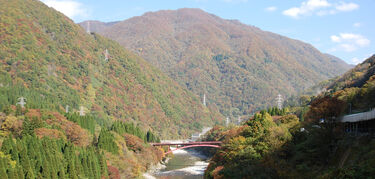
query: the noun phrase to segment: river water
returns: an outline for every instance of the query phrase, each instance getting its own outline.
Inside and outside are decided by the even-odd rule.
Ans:
[[[151,172],[145,174],[144,177],[148,179],[203,179],[204,172],[207,167],[209,163],[208,162],[209,158],[199,153],[194,150],[178,150],[173,152],[173,157],[166,163],[164,168]],[[201,134],[205,133],[211,128],[204,128]],[[175,142],[183,142],[181,141],[172,141]]]
[[[158,170],[152,173],[148,173],[146,177],[146,178],[167,179],[202,179],[203,177],[204,172],[208,165],[208,158],[194,151],[190,150],[189,151],[185,150],[177,150],[179,151],[174,151],[174,157],[170,159],[166,165],[164,166],[167,166],[163,169]]]

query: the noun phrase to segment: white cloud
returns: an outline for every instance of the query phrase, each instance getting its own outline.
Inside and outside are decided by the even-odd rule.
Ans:
[[[316,12],[316,15],[320,16],[331,15],[335,14],[338,12],[335,10],[323,10]]]
[[[361,63],[371,57],[373,54],[368,54],[370,55],[363,56],[363,58],[362,59],[355,57],[351,59],[351,63],[356,65],[360,63]]]
[[[48,6],[53,8],[69,17],[69,18],[82,17],[87,17],[88,15],[88,11],[81,3],[71,0],[41,0],[41,2],[42,2]]]
[[[267,10],[265,11],[272,12],[277,10],[277,7],[274,6],[271,6],[264,9]]]
[[[359,8],[359,5],[354,3],[348,3],[342,2],[338,4],[335,8],[339,11],[351,11],[355,10]]]
[[[309,0],[302,3],[300,7],[293,7],[284,11],[283,10],[283,14],[294,18],[298,18],[301,16],[306,15],[310,15],[315,11],[319,9],[324,8],[331,6],[332,5],[325,0]]]
[[[362,24],[358,22],[356,23],[354,23],[353,26],[357,28],[362,26]]]
[[[355,57],[356,58],[352,58],[351,60],[352,64],[355,64],[356,65],[362,62],[364,60],[361,60]]]
[[[301,10],[299,8],[293,7],[295,8],[291,8],[287,10],[283,11],[283,14],[291,17],[297,18],[299,15],[300,13],[301,15]]]
[[[340,42],[341,39],[339,39],[341,38],[335,35],[332,35],[331,38],[332,41],[335,42]]]
[[[327,0],[308,0],[303,2],[302,2],[300,6],[298,7],[293,7],[283,11],[283,14],[297,19],[303,16],[308,16],[315,15],[322,16],[335,14],[342,11],[342,12],[347,11],[351,11],[355,10],[359,8],[359,5],[358,5],[354,3],[348,3],[342,2],[334,4],[329,3]]]
[[[359,34],[347,33],[341,33],[338,35],[334,35],[330,36],[331,41],[335,43],[339,43],[338,47],[334,49],[339,49],[343,50],[347,52],[351,52],[355,51],[359,48],[361,48],[369,46],[371,42],[370,41],[370,40],[363,36]]]

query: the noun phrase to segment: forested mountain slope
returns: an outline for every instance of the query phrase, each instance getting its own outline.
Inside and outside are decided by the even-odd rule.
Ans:
[[[349,113],[367,111],[375,107],[375,72],[374,68],[375,57],[374,55],[343,75],[323,85],[328,89],[316,96],[301,97],[302,105],[286,109],[278,114],[271,110],[264,110],[251,117],[240,126],[224,127],[214,127],[202,140],[223,141],[222,147],[215,154],[205,172],[206,178],[368,178],[374,176],[375,154],[374,150],[375,145],[374,132],[375,124],[373,119],[354,123],[340,123],[340,117]],[[348,128],[359,123],[356,130]],[[304,116],[299,118],[296,116]]]
[[[327,89],[338,90],[345,88],[352,87],[362,87],[375,73],[375,55],[373,55],[370,57],[360,64],[359,64],[349,71],[344,74],[344,75],[340,76],[327,85]]]
[[[325,93],[322,93],[318,99],[313,101],[311,105],[312,105],[318,110],[314,112],[316,113],[311,113],[312,115],[318,113],[317,111],[324,108],[326,113],[329,113],[329,111],[340,111],[343,113],[338,113],[338,115],[342,115],[350,113],[362,112],[367,111],[375,107],[375,55],[373,55],[360,64],[359,64],[352,69],[341,76],[335,79],[330,80],[328,83],[323,86],[327,89]],[[341,105],[337,106],[333,105],[331,101],[339,101]],[[326,106],[328,103],[328,107]],[[320,113],[323,111],[318,112]]]
[[[226,20],[198,9],[177,9],[145,13],[144,15],[113,23],[105,23],[91,22],[91,30],[117,41],[125,47],[135,52],[179,82],[180,85],[184,85],[196,94],[202,97],[205,93],[209,103],[217,106],[223,114],[236,116],[245,113],[250,113],[265,107],[275,104],[275,97],[280,93],[285,97],[309,87],[320,81],[342,74],[351,67],[337,58],[321,53],[311,45],[269,32],[263,31],[256,27],[243,24],[235,20]],[[87,27],[87,22],[82,22],[80,26]]]
[[[88,34],[78,25],[62,14],[36,0],[0,0],[0,110],[4,109],[10,105],[15,105],[19,97],[26,97],[26,108],[45,109],[63,112],[68,104],[70,112],[76,112],[82,106],[87,114],[103,119],[104,123],[110,123],[114,120],[130,121],[148,129],[152,128],[154,132],[166,138],[171,137],[186,136],[194,131],[199,131],[202,126],[212,124],[222,118],[219,114],[212,111],[202,105],[199,98],[183,88],[159,70],[149,65],[146,61],[123,48],[119,44],[95,34]],[[109,51],[108,60],[105,59],[105,49]]]

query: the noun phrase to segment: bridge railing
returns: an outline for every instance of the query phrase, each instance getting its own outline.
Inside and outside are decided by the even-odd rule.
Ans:
[[[341,120],[341,122],[356,122],[368,120],[375,119],[375,109],[372,110],[367,112],[366,112],[354,114],[348,115],[343,116]]]
[[[204,142],[205,141],[201,142],[191,142],[179,143],[181,142],[173,143],[168,143],[170,142],[164,143],[150,143],[151,145],[156,146],[176,145],[197,145],[212,144],[219,144],[219,145],[223,142],[219,141],[210,141]]]

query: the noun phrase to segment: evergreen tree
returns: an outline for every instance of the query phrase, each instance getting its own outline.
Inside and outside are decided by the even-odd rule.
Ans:
[[[107,165],[106,160],[104,156],[104,155],[103,151],[99,156],[99,160],[101,175],[104,176],[108,176]]]
[[[18,179],[19,178],[16,171],[16,168],[14,168],[10,167],[8,170],[8,178],[14,179]],[[2,176],[1,173],[0,176]]]
[[[5,163],[5,160],[1,160],[0,158],[0,176],[1,176],[6,179],[8,178],[8,176],[6,170],[8,168]]]
[[[114,154],[117,154],[118,152],[118,147],[116,143],[113,135],[111,132],[104,128],[104,129],[101,130],[98,140],[98,147],[106,150]]]
[[[35,176],[33,171],[31,167],[29,167],[26,171],[25,175],[25,179],[35,179]]]

